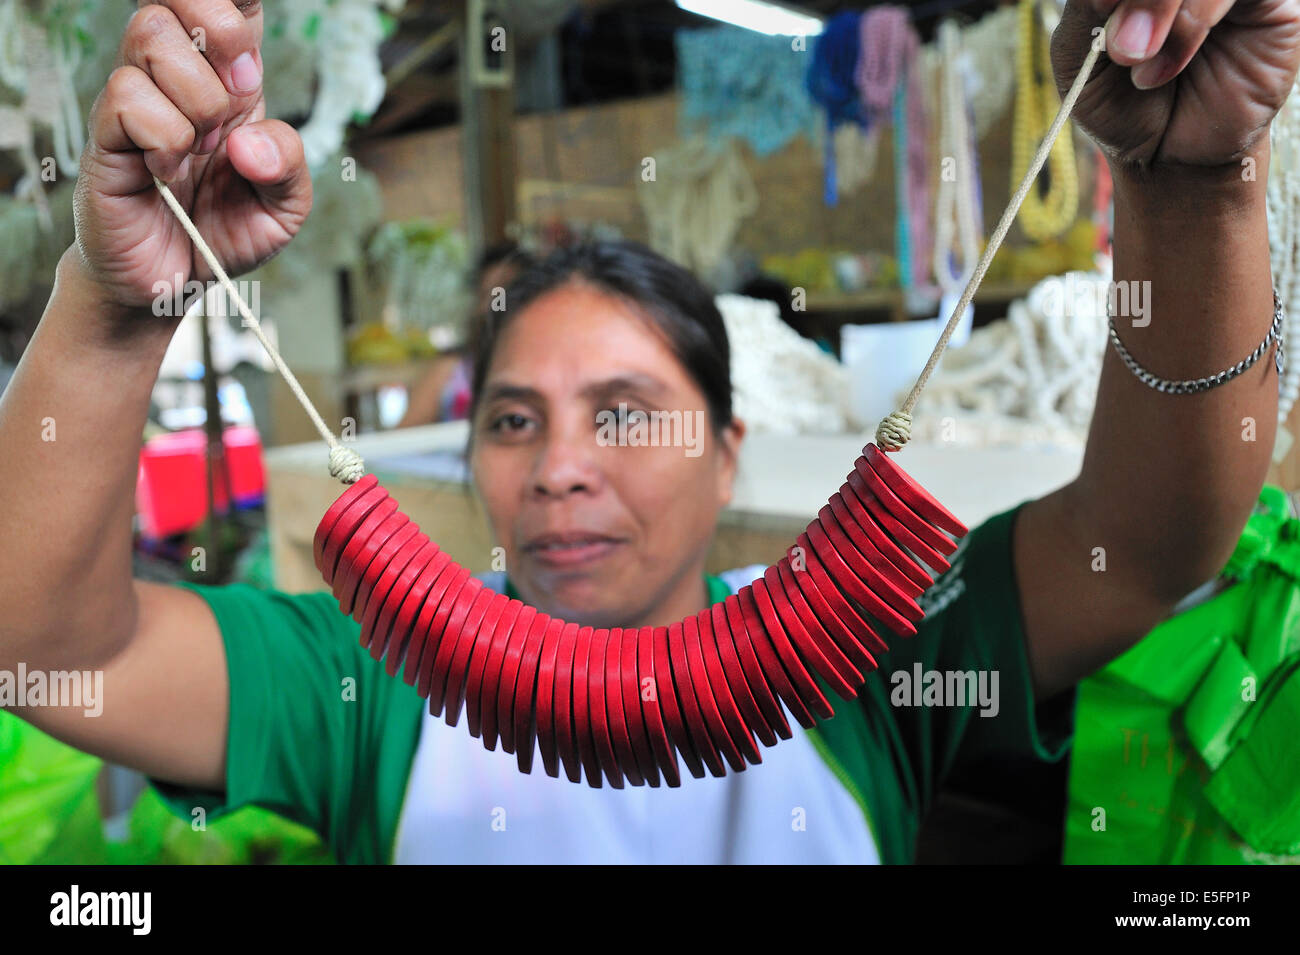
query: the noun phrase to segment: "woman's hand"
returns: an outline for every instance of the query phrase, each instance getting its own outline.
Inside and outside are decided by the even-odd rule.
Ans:
[[[1125,165],[1214,166],[1237,164],[1253,149],[1289,93],[1300,62],[1300,0],[1069,0],[1052,41],[1053,66],[1062,96],[1074,79],[1092,45],[1094,28],[1105,24],[1104,51],[1071,116],[1116,161]]]
[[[130,21],[120,47],[118,64],[93,106],[75,194],[76,241],[86,272],[104,291],[109,302],[128,307],[146,306],[157,298],[155,282],[211,278],[211,273],[153,184],[153,175],[168,183],[224,267],[231,275],[247,271],[275,255],[296,234],[311,208],[311,184],[298,134],[285,123],[265,119],[259,48],[263,24],[261,4],[251,0],[166,0],[142,5]]]

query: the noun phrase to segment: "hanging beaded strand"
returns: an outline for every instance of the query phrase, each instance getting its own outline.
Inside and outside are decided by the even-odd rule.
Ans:
[[[1057,90],[1051,66],[1049,39],[1039,17],[1037,0],[1020,0],[1018,29],[1019,41],[1016,52],[1016,88],[1014,112],[1011,183],[1013,187],[1022,180],[1037,141],[1051,124],[1059,103]],[[1050,185],[1045,195],[1040,195],[1037,185],[1027,194],[1020,212],[1020,225],[1026,236],[1039,242],[1060,235],[1071,225],[1077,213],[1078,189],[1072,138],[1068,130],[1056,139],[1050,153]]]

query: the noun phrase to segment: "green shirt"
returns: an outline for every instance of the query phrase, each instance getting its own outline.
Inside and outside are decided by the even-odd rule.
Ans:
[[[230,686],[230,710],[225,793],[190,792],[155,780],[154,785],[171,807],[188,820],[193,807],[204,807],[210,820],[249,803],[272,809],[319,832],[343,862],[391,862],[409,774],[419,740],[425,701],[400,679],[390,677],[359,643],[359,625],[342,614],[329,592],[293,595],[238,584],[219,587],[182,584],[205,598],[213,610],[225,642]],[[1037,707],[1033,698],[1010,542],[1018,505],[988,519],[963,538],[948,570],[919,598],[926,615],[912,639],[896,638],[854,703],[827,694],[837,714],[809,734],[822,757],[865,814],[883,863],[913,862],[919,824],[945,777],[984,758],[1023,757],[1055,762],[1067,751],[1071,730],[1072,692]],[[907,684],[931,671],[954,673],[997,671],[997,715],[982,716],[978,705],[895,705],[918,698]],[[709,577],[709,599],[715,603],[733,591],[721,578]]]

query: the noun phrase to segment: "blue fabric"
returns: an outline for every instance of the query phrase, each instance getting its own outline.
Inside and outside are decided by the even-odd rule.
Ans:
[[[907,82],[899,82],[896,87],[893,105],[893,130],[896,206],[896,248],[901,287],[909,290],[913,285],[910,238],[909,209],[910,198],[908,186],[908,133],[906,117],[907,111]]]
[[[685,135],[700,131],[719,137],[736,137],[747,141],[759,157],[771,154],[802,133],[815,142],[818,116],[804,84],[804,73],[810,59],[808,51],[793,49],[792,36],[769,36],[729,25],[697,30],[678,30],[675,36],[680,100],[679,122]]]
[[[805,79],[806,87],[811,97],[826,112],[826,128],[824,174],[824,201],[827,206],[837,206],[838,196],[833,132],[842,122],[856,122],[865,129],[867,125],[855,81],[855,76],[860,49],[860,12],[848,11],[831,18],[817,39]]]
[[[860,26],[861,12],[850,11],[836,15],[828,21],[815,43],[806,76],[806,87],[812,99],[827,112],[830,129],[843,122],[854,121],[866,127],[855,78],[860,49]]]

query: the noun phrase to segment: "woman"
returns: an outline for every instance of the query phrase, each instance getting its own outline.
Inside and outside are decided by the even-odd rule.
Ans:
[[[0,558],[0,667],[103,669],[105,702],[100,718],[49,706],[18,713],[63,741],[149,773],[182,813],[256,801],[315,826],[344,860],[756,861],[912,859],[919,819],[945,776],[991,753],[1055,759],[1066,744],[1069,686],[1131,644],[1225,563],[1261,487],[1272,443],[1278,387],[1271,360],[1195,394],[1169,395],[1147,386],[1108,351],[1082,473],[1066,487],[1002,513],[970,532],[952,569],[929,592],[925,629],[884,656],[859,705],[839,704],[836,717],[763,751],[764,764],[721,779],[685,779],[681,789],[595,789],[514,769],[509,758],[422,716],[422,701],[357,648],[355,629],[328,596],[261,595],[244,588],[162,587],[130,579],[130,521],[139,434],[156,370],[176,321],[148,310],[158,276],[206,274],[152,186],[151,172],[170,182],[230,272],[243,273],[288,243],[311,208],[300,139],[284,124],[262,118],[259,5],[176,0],[137,12],[122,44],[122,63],[95,104],[77,188],[77,243],[63,256],[47,312],[0,406],[0,513],[6,514]],[[706,293],[677,269],[625,246],[560,261],[520,277],[476,374],[473,471],[517,594],[547,612],[591,625],[663,625],[697,611],[749,575],[710,579],[702,570],[718,512],[729,499],[744,427],[728,410],[725,337]],[[1107,148],[1115,184],[1115,279],[1151,281],[1149,325],[1119,324],[1136,361],[1171,379],[1205,375],[1233,364],[1264,339],[1273,315],[1264,201],[1269,122],[1292,84],[1300,51],[1297,3],[1127,1],[1107,26],[1107,49],[1075,116]],[[597,411],[627,407],[701,411],[707,419],[700,450],[608,446],[596,440]],[[971,708],[908,706],[890,684],[914,667],[999,674],[996,717]],[[1053,42],[1059,76],[1068,82],[1114,2],[1071,0]],[[1257,421],[1257,441],[1242,441],[1243,417]],[[205,53],[189,42],[196,27],[206,27]]]

